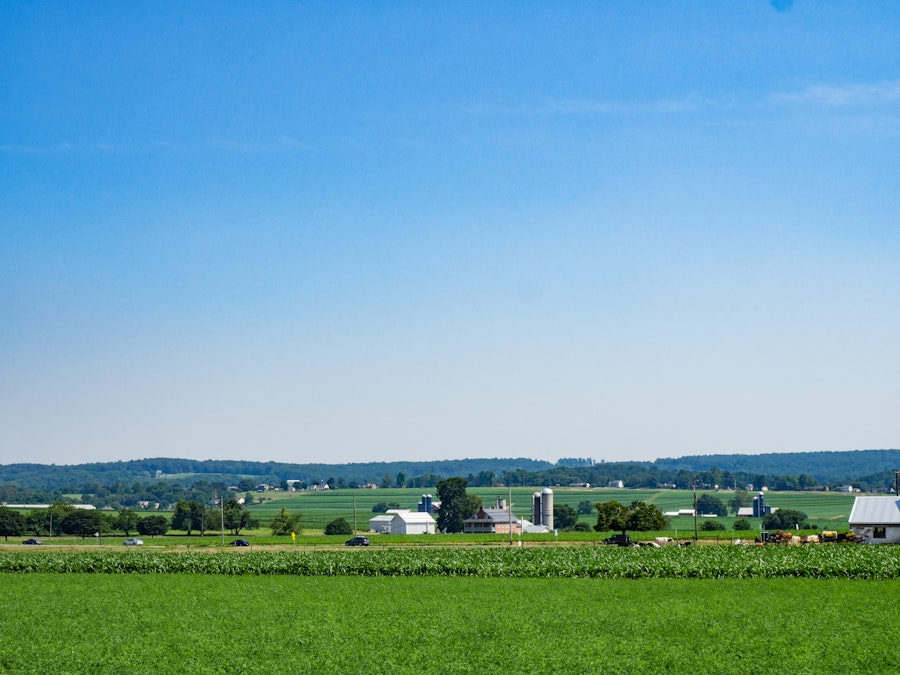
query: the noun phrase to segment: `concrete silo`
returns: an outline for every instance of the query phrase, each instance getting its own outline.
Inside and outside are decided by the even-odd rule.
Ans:
[[[553,491],[549,488],[544,488],[541,492],[541,524],[546,526],[553,531],[554,528],[553,505]]]
[[[553,493],[551,489],[546,488],[539,492],[534,492],[532,496],[532,522],[536,525],[543,525],[552,530],[554,526],[553,513]]]

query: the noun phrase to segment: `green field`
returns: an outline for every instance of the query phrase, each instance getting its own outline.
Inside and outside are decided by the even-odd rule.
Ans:
[[[339,490],[323,492],[277,492],[253,493],[258,497],[262,497],[267,501],[250,506],[251,511],[263,523],[269,522],[282,507],[290,511],[303,512],[305,528],[321,530],[328,521],[342,516],[352,524],[353,520],[355,491],[357,524],[360,530],[368,530],[368,519],[375,515],[370,509],[378,502],[396,502],[403,508],[416,509],[422,494],[434,489],[379,489],[375,490]],[[773,492],[766,495],[767,503],[773,506],[799,510],[806,513],[814,524],[826,529],[847,529],[847,519],[853,504],[854,495],[834,492]],[[694,494],[688,490],[594,489],[555,487],[554,492],[554,504],[564,503],[576,508],[581,501],[600,502],[614,499],[626,504],[632,501],[643,501],[655,504],[664,512],[692,508]],[[513,510],[516,515],[530,519],[531,494],[540,488],[513,488],[512,494]],[[508,488],[472,488],[468,491],[479,496],[486,505],[491,505],[497,497],[508,498]],[[681,531],[693,530],[693,517],[675,517],[671,519],[671,526]],[[732,491],[708,492],[726,502],[733,497]],[[579,519],[592,525],[596,520],[596,515],[582,515]],[[729,528],[734,521],[732,517],[718,519]]]
[[[67,574],[0,574],[4,595],[4,613],[0,628],[0,673],[317,673],[628,673],[639,672],[744,673],[807,672],[896,673],[894,646],[900,638],[900,624],[890,620],[900,581],[851,581],[795,579],[751,580],[670,580],[403,578]]]

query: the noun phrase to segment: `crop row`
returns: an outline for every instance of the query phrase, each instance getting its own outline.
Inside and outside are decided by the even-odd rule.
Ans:
[[[0,572],[31,573],[88,573],[274,575],[330,576],[407,576],[636,579],[643,578],[813,578],[900,579],[900,546],[836,546],[774,547],[707,546],[683,548],[639,549],[600,547],[437,549],[345,551],[264,551],[244,553],[90,552],[0,553]]]

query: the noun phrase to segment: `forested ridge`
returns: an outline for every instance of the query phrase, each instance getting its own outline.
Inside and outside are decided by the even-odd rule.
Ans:
[[[567,485],[580,482],[604,487],[608,482],[621,480],[625,487],[689,487],[696,481],[699,487],[765,486],[775,490],[824,489],[850,484],[866,489],[887,489],[893,485],[894,470],[900,468],[900,449],[787,453],[701,455],[658,459],[652,462],[606,462],[580,458],[566,458],[554,463],[526,458],[476,458],[455,460],[332,464],[158,458],[72,465],[16,464],[0,465],[0,496],[5,501],[44,497],[53,492],[97,493],[97,486],[176,484],[187,488],[197,483],[216,485],[255,482],[277,485],[292,479],[307,485],[327,482],[333,490],[374,482],[382,488],[401,484],[407,487],[433,487],[442,477],[463,476],[474,486],[507,484],[530,485]]]

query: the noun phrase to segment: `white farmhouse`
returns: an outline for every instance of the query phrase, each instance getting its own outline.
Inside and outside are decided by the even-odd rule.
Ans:
[[[859,540],[864,543],[874,544],[885,543],[900,543],[900,497],[894,496],[857,496],[855,500],[849,519],[849,525]]]

